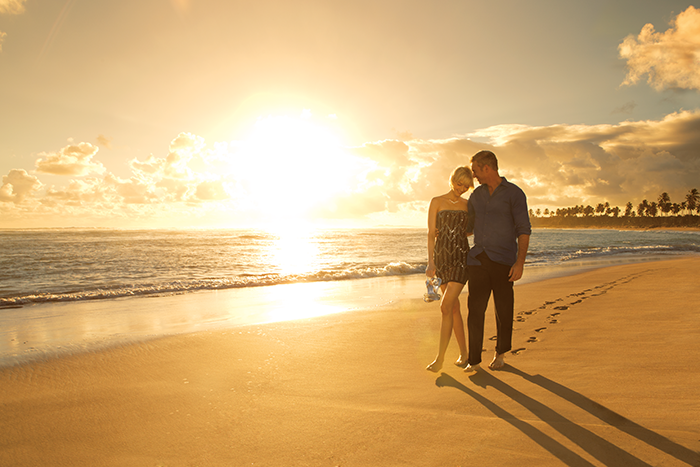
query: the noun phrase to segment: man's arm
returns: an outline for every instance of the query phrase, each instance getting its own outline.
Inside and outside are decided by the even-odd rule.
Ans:
[[[529,245],[529,241],[530,235],[522,234],[518,236],[518,254],[517,259],[515,264],[511,267],[509,275],[509,281],[514,282],[518,280],[522,277],[524,268],[525,261]]]

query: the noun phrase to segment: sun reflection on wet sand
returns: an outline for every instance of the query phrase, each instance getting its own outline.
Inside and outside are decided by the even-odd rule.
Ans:
[[[285,284],[262,287],[252,287],[153,297],[137,297],[114,300],[97,300],[44,304],[4,310],[0,318],[0,366],[30,360],[35,357],[78,352],[122,342],[128,342],[174,334],[221,329],[265,323],[301,319],[376,307],[401,299],[422,296],[424,275],[413,275],[352,280]]]
[[[266,299],[270,301],[269,309],[265,314],[268,321],[281,321],[308,318],[344,311],[347,307],[337,303],[329,303],[329,296],[328,291],[333,284],[320,282],[308,284],[290,284],[269,288],[266,292]]]

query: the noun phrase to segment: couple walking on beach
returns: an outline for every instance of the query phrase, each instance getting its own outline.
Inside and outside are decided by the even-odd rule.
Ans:
[[[442,298],[440,308],[442,315],[438,353],[436,358],[426,369],[436,372],[442,368],[447,348],[453,331],[461,353],[455,364],[469,372],[476,371],[480,365],[483,342],[485,313],[492,292],[496,311],[497,339],[495,355],[488,368],[497,369],[504,367],[504,356],[511,348],[514,307],[513,283],[522,277],[531,231],[526,196],[522,190],[499,175],[498,160],[492,151],[480,151],[471,158],[471,167],[458,166],[449,177],[450,191],[431,200],[428,218],[428,265],[425,275],[441,279]],[[468,282],[467,346],[459,299],[460,292]],[[461,196],[474,186],[474,177],[480,184],[467,200]],[[469,247],[468,236],[474,235],[473,248]]]

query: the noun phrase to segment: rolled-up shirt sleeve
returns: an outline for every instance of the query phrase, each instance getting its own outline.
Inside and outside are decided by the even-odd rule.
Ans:
[[[526,196],[522,190],[518,189],[516,194],[512,198],[512,210],[516,236],[517,238],[521,235],[531,235],[531,222],[530,222]]]

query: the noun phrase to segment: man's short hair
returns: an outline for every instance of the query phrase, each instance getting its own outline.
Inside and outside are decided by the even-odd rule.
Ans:
[[[487,150],[483,150],[476,153],[471,159],[471,163],[476,163],[480,167],[487,165],[493,169],[493,170],[498,171],[498,162],[496,156],[493,152]]]

